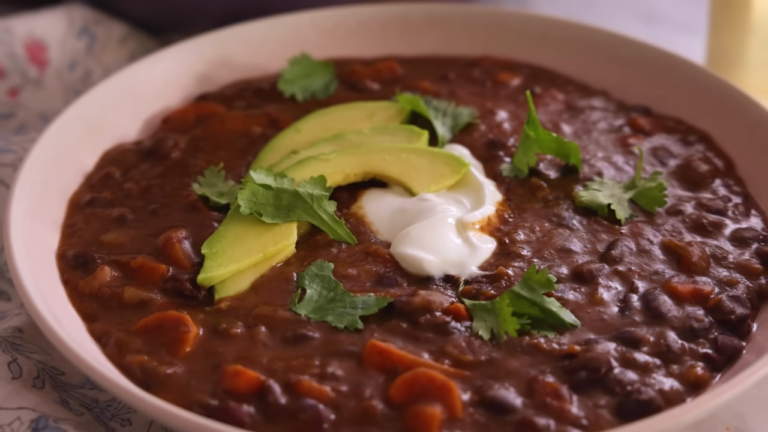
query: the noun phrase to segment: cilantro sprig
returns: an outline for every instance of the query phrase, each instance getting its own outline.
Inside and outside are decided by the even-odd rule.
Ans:
[[[313,98],[322,99],[329,97],[334,93],[338,85],[335,64],[331,61],[318,61],[306,53],[302,53],[290,59],[287,67],[282,70],[277,84],[278,88],[286,98],[294,98],[300,102]]]
[[[396,101],[403,107],[424,117],[429,120],[436,134],[439,148],[444,147],[448,142],[457,132],[470,123],[475,122],[478,116],[477,110],[474,107],[458,105],[451,101],[433,98],[412,93],[401,93],[396,96]]]
[[[191,183],[191,188],[200,196],[206,198],[209,203],[212,207],[219,207],[227,205],[235,200],[241,187],[231,180],[226,180],[226,173],[222,168],[222,163],[217,166],[211,166],[206,169],[203,174],[198,176],[196,182]]]
[[[626,220],[636,217],[630,206],[630,200],[651,213],[655,213],[656,209],[663,207],[667,204],[666,183],[661,177],[662,173],[658,170],[643,180],[642,175],[644,154],[642,149],[637,147],[638,155],[638,162],[634,177],[626,182],[619,182],[603,178],[598,178],[587,183],[583,189],[574,193],[575,203],[579,206],[589,208],[598,212],[601,217],[607,218],[609,209],[613,211],[620,223],[624,224]]]
[[[302,221],[311,223],[324,231],[333,239],[351,244],[357,244],[356,239],[346,226],[343,220],[337,217],[335,213],[337,203],[329,199],[333,188],[327,186],[327,180],[325,176],[321,175],[296,184],[295,180],[282,173],[275,173],[268,169],[260,168],[255,171],[251,171],[236,199],[243,215],[253,215],[268,223],[282,223],[292,221]]]
[[[392,298],[370,294],[360,295],[355,295],[345,290],[340,282],[334,278],[332,272],[334,267],[332,263],[322,260],[314,261],[306,270],[297,274],[297,292],[291,297],[289,306],[291,310],[314,321],[324,321],[339,329],[359,330],[364,327],[359,317],[374,314],[391,302]],[[306,291],[300,302],[302,290]]]
[[[581,170],[581,151],[579,145],[571,141],[565,139],[542,127],[537,115],[530,90],[525,92],[529,108],[528,114],[519,141],[518,146],[511,163],[502,164],[501,171],[504,176],[509,177],[525,178],[528,174],[530,168],[536,166],[538,154],[545,154],[554,156],[560,159],[565,163]]]
[[[543,294],[556,290],[556,278],[548,273],[546,268],[538,272],[534,264],[524,274],[520,282],[492,301],[475,301],[461,298],[462,302],[467,306],[473,319],[472,326],[473,330],[486,340],[490,340],[493,335],[498,342],[503,342],[507,336],[516,337],[519,331],[527,331],[550,337],[555,335],[553,328],[560,328],[567,329],[580,327],[580,321],[556,300]]]

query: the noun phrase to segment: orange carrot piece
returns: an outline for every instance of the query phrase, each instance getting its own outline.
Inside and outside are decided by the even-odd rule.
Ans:
[[[419,367],[429,368],[456,377],[467,376],[467,372],[437,363],[433,361],[425,359],[415,356],[400,349],[391,344],[373,339],[370,339],[366,345],[363,352],[363,362],[365,366],[384,372],[404,372]]]
[[[227,111],[224,107],[218,104],[210,102],[201,101],[199,102],[194,102],[175,110],[170,113],[162,120],[161,127],[167,130],[185,131],[193,127],[197,126],[200,120],[206,117]]]
[[[467,307],[464,304],[456,302],[458,303],[453,303],[446,308],[443,312],[452,317],[454,320],[462,322],[471,320],[470,315]]]
[[[417,404],[408,408],[405,414],[405,423],[407,432],[441,432],[442,428],[442,423],[445,416],[443,409],[439,405],[431,404]]]
[[[149,257],[140,256],[134,259],[130,262],[131,272],[132,276],[140,283],[157,285],[163,282],[168,275],[170,271],[169,267]]]
[[[411,370],[398,377],[389,388],[388,397],[393,404],[402,405],[425,401],[431,402],[436,401],[441,403],[451,417],[459,418],[463,417],[463,403],[459,389],[456,383],[441,373],[427,368],[420,367]]]
[[[699,303],[706,302],[713,294],[715,290],[714,287],[707,285],[695,283],[687,283],[675,281],[670,279],[664,282],[663,287],[666,293],[675,300],[688,303]]]
[[[186,313],[170,310],[166,311],[158,312],[148,316],[139,321],[135,327],[135,331],[145,334],[148,340],[165,345],[168,354],[175,357],[180,357],[190,351],[199,336],[199,330],[190,317]]]
[[[299,378],[293,381],[293,385],[294,391],[300,395],[317,401],[326,405],[334,401],[336,396],[331,388],[308,378]]]
[[[233,364],[224,367],[222,374],[222,388],[227,392],[233,395],[240,396],[248,396],[257,394],[261,389],[266,381],[264,376],[257,372],[238,364]]]

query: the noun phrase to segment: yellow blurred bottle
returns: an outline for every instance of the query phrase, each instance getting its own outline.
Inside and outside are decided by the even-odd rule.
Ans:
[[[741,88],[768,106],[768,0],[711,0],[710,26],[707,65],[710,69]]]

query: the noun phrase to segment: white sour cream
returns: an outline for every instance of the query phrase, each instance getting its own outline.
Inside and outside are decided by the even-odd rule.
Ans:
[[[470,163],[470,168],[463,178],[449,189],[413,196],[399,186],[366,190],[357,204],[379,238],[391,243],[390,251],[398,262],[410,273],[422,276],[440,276],[448,274],[468,278],[481,274],[478,267],[491,256],[496,246],[496,240],[480,231],[482,225],[493,216],[502,197],[494,182],[486,177],[481,163],[475,159],[467,148],[458,144],[447,144],[444,149],[460,156]]]

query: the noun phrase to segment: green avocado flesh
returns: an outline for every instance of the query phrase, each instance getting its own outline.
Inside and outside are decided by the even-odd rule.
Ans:
[[[407,145],[389,145],[387,146],[362,146],[331,153],[323,154],[303,160],[285,169],[284,173],[298,181],[305,180],[311,177],[322,175],[326,176],[328,185],[334,187],[374,179],[382,180],[390,184],[399,185],[414,194],[435,192],[449,187],[458,181],[467,171],[469,164],[461,157],[447,151],[431,147],[419,147]]]
[[[278,172],[304,159],[321,154],[338,151],[353,147],[367,145],[388,145],[399,144],[426,147],[429,141],[429,133],[417,127],[408,125],[387,125],[338,134],[319,141],[302,150],[293,151],[281,160],[269,167],[273,171]]]
[[[272,139],[262,150],[249,168],[253,170],[260,167],[268,167],[278,162],[293,151],[301,150],[320,140],[337,134],[354,130],[386,125],[396,125],[405,122],[409,114],[408,110],[396,102],[390,101],[363,101],[336,105],[316,111],[295,122]]]

